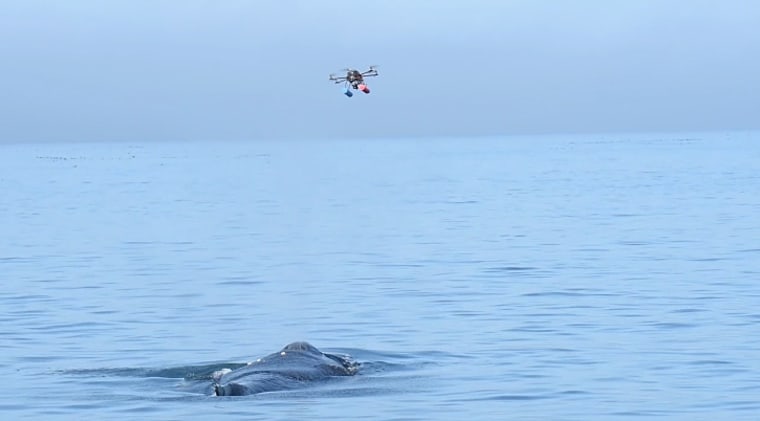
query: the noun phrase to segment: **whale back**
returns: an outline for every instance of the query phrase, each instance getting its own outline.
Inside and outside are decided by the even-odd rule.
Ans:
[[[359,365],[349,357],[323,353],[307,342],[294,342],[284,347],[281,351],[261,358],[244,367],[221,374],[215,381],[214,389],[216,396],[244,395],[302,387],[311,382],[334,376],[351,376],[357,372]]]
[[[317,348],[307,342],[303,341],[295,342],[286,345],[282,350],[282,352],[292,351],[296,351],[307,352],[317,354],[323,354]]]

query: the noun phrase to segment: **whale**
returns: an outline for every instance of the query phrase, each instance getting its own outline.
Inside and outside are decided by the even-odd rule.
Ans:
[[[224,369],[213,373],[213,396],[240,396],[295,389],[306,387],[317,382],[340,376],[353,376],[358,372],[360,364],[347,355],[340,355],[324,353],[307,342],[294,342],[287,345],[278,352],[265,356],[234,370]]]

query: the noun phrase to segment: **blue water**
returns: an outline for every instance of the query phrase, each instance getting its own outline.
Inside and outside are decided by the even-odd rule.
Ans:
[[[3,379],[0,407],[3,419],[222,420],[226,419],[543,420],[647,419],[760,420],[760,133],[691,134],[372,140],[0,145],[0,374]],[[324,350],[350,354],[363,364],[358,376],[335,379],[303,389],[252,396],[219,398],[203,394],[210,370],[254,360],[301,339]]]

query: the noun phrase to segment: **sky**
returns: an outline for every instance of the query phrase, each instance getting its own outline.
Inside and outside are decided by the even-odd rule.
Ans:
[[[1,0],[0,15],[0,142],[212,140],[495,136],[521,134],[752,130],[760,127],[760,2],[752,0],[390,0],[381,1],[309,0]],[[381,75],[368,81],[373,93],[344,97],[341,86],[328,82],[328,75],[346,67],[362,68],[376,64]]]

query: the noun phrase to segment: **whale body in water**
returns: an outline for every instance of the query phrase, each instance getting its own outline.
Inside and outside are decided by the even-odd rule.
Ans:
[[[214,373],[214,396],[238,396],[300,388],[321,380],[336,376],[352,376],[358,372],[359,364],[349,356],[324,353],[312,345],[306,342],[295,342],[286,346],[279,352],[266,356],[235,370],[222,370]]]

